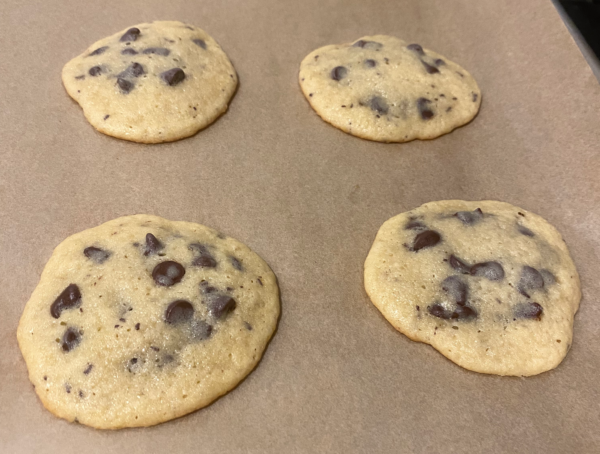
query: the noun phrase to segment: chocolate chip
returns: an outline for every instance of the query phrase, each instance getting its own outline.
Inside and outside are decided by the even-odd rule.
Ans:
[[[439,318],[446,319],[450,319],[452,315],[452,312],[448,311],[440,304],[435,304],[428,307],[428,312],[432,315]]]
[[[346,68],[343,66],[338,66],[334,68],[333,68],[330,74],[330,76],[333,80],[338,81],[346,77],[348,72]]]
[[[125,32],[120,39],[120,42],[135,41],[136,41],[140,34],[140,30],[139,29],[134,27],[135,28],[131,28]]]
[[[194,313],[194,309],[191,303],[185,300],[178,300],[169,304],[165,312],[164,318],[167,323],[172,324],[177,324],[185,322],[192,319]]]
[[[382,114],[387,114],[389,108],[387,103],[385,99],[381,97],[377,96],[375,96],[370,99],[369,103],[369,107],[375,112],[376,112],[381,115]]]
[[[436,59],[434,62],[435,65],[439,67],[440,66],[442,66],[446,64],[444,60],[440,59]]]
[[[440,242],[441,238],[439,233],[435,231],[431,230],[426,230],[416,235],[411,251],[417,252],[422,249],[434,246]]]
[[[211,336],[213,328],[211,325],[202,320],[192,320],[190,331],[192,339],[197,340],[202,340],[207,339]]]
[[[214,293],[217,291],[216,287],[210,286],[208,282],[204,280],[200,282],[201,291],[204,293]]]
[[[503,268],[500,263],[493,261],[476,264],[472,266],[470,270],[470,274],[476,276],[483,277],[493,281],[499,280],[503,279],[505,274]]]
[[[102,264],[104,262],[110,257],[111,253],[108,251],[99,248],[93,247],[88,247],[84,249],[84,255],[93,261],[98,264]]]
[[[56,299],[51,306],[50,310],[52,317],[58,319],[60,316],[63,310],[65,310],[79,307],[81,305],[82,301],[80,290],[76,284],[71,284],[66,287]]]
[[[84,398],[85,396],[82,390],[81,391],[80,389],[78,394],[80,398]]]
[[[472,101],[475,102],[476,102],[478,98],[478,94],[476,93],[472,93]]]
[[[170,50],[165,48],[161,48],[151,47],[153,48],[148,48],[143,50],[143,54],[153,54],[163,56],[167,56],[170,54]]]
[[[378,49],[384,46],[380,43],[372,41],[371,41],[360,40],[355,42],[352,46],[353,47],[365,48]]]
[[[368,59],[364,61],[365,65],[365,66],[370,67],[375,67],[377,64],[376,60]]]
[[[103,119],[104,120],[106,120],[111,116],[108,114],[104,116]]]
[[[466,305],[468,289],[467,285],[462,279],[457,276],[450,276],[444,280],[441,285],[442,289],[451,297],[453,301],[462,306]]]
[[[519,232],[520,233],[526,236],[533,237],[535,236],[534,232],[529,229],[528,228],[521,225],[518,225],[517,228]]]
[[[165,71],[160,74],[161,79],[165,81],[169,86],[174,86],[178,84],[184,80],[186,76],[184,72],[179,68],[172,68],[172,69]]]
[[[472,225],[479,221],[479,220],[483,218],[483,214],[482,209],[478,208],[473,211],[460,211],[454,214],[458,219],[466,225]]]
[[[146,244],[145,250],[144,252],[144,256],[147,256],[155,253],[160,250],[164,247],[162,243],[151,233],[147,233],[145,240]]]
[[[88,364],[86,368],[85,368],[83,372],[86,376],[87,375],[91,372],[93,368],[93,364],[89,363],[91,364]]]
[[[65,386],[65,391],[70,394],[72,389],[71,385],[68,383],[66,383]]]
[[[236,301],[232,297],[225,295],[220,295],[215,298],[211,298],[207,301],[207,305],[210,313],[217,318],[221,318],[229,312],[235,309],[236,305]]]
[[[513,312],[515,317],[519,318],[528,319],[535,319],[540,320],[543,312],[543,307],[534,301],[530,303],[520,303],[516,305]]]
[[[449,259],[449,263],[452,268],[458,271],[463,274],[470,274],[470,271],[471,267],[467,264],[458,258],[454,255],[451,255]]]
[[[519,292],[528,298],[530,296],[526,291],[539,289],[544,287],[544,280],[542,275],[535,268],[528,266],[524,266],[522,270],[518,287]]]
[[[95,66],[91,68],[90,68],[88,72],[91,76],[95,77],[101,74],[102,72],[102,68],[99,66]]]
[[[413,219],[408,222],[404,228],[406,230],[417,230],[426,229],[426,226],[421,222],[414,219]]]
[[[108,46],[104,46],[95,50],[88,55],[89,56],[93,56],[103,54],[108,48]]]
[[[205,41],[201,39],[193,39],[192,41],[197,45],[203,49],[206,49],[207,46]]]
[[[122,93],[127,94],[134,88],[134,84],[131,82],[127,80],[122,78],[118,78],[117,80],[117,84],[119,87]]]
[[[160,348],[154,346],[150,346],[151,349],[156,352],[160,351]]]
[[[205,255],[202,255],[198,257],[197,257],[192,261],[192,265],[201,267],[212,268],[216,267],[217,263],[215,259],[209,254]]]
[[[454,312],[453,312],[451,317],[452,319],[465,320],[471,319],[477,317],[477,312],[472,308],[468,306],[458,306]]]
[[[243,267],[240,261],[236,258],[232,256],[230,259],[231,259],[231,262],[234,268],[240,271],[243,271]]]
[[[414,43],[408,45],[407,48],[408,49],[415,52],[419,55],[424,56],[425,54],[424,50],[423,49],[419,44]]]
[[[118,75],[118,77],[123,78],[130,77],[128,76],[138,77],[144,74],[145,74],[145,72],[144,67],[140,64],[134,61],[131,65]]]
[[[85,76],[83,75],[78,75],[80,76],[75,76],[76,81],[77,80],[81,80],[85,79]]]
[[[439,73],[440,72],[438,68],[437,70],[437,67],[433,66],[422,60],[421,61],[421,62],[428,73],[431,74]]]
[[[152,273],[153,279],[157,285],[169,287],[180,282],[185,274],[185,270],[182,265],[174,261],[165,261],[156,265]]]
[[[140,323],[136,323],[135,328],[135,330],[139,330],[140,328]]]
[[[78,331],[74,327],[69,327],[63,335],[62,340],[62,350],[65,352],[69,352],[79,344],[80,340],[80,335]]]
[[[433,111],[429,109],[428,104],[432,102],[428,99],[422,97],[417,99],[417,107],[420,115],[423,120],[427,120],[431,119],[434,115]]]
[[[556,283],[556,278],[553,273],[546,269],[543,269],[539,271],[543,278],[545,286],[550,285]]]
[[[126,48],[120,52],[122,53],[120,54],[125,55],[137,55],[138,53],[137,51],[132,48]]]
[[[244,322],[244,325],[247,330],[251,331],[253,329],[250,323],[246,322]]]
[[[257,278],[258,283],[262,286],[263,286],[263,283],[261,279],[259,278]]]

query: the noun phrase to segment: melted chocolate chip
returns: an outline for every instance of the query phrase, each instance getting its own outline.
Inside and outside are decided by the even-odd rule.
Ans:
[[[376,112],[381,115],[386,114],[388,113],[388,109],[389,109],[388,105],[385,99],[381,97],[377,96],[375,96],[370,99],[368,106],[375,112]]]
[[[459,305],[463,306],[466,304],[467,298],[468,289],[467,285],[460,277],[456,276],[450,276],[442,282],[442,288],[452,299],[455,302]]]
[[[69,327],[63,335],[62,340],[62,350],[65,352],[69,352],[78,345],[81,339],[79,332],[75,328]]]
[[[440,304],[435,304],[428,307],[428,312],[432,315],[439,318],[446,319],[450,319],[453,313],[447,310]]]
[[[91,372],[93,368],[93,364],[88,364],[86,368],[85,368],[83,372],[86,376],[87,375]]]
[[[126,48],[120,52],[122,53],[120,54],[125,55],[137,55],[138,53],[137,51],[132,48]]]
[[[193,320],[191,324],[190,331],[192,339],[197,340],[202,340],[207,339],[211,336],[213,328],[211,325],[202,320]]]
[[[378,49],[384,46],[380,43],[372,41],[358,40],[351,46],[354,47],[365,48]]]
[[[153,48],[148,48],[143,50],[143,54],[153,54],[163,56],[167,56],[170,54],[170,50],[165,48],[161,48],[151,47]]]
[[[539,289],[544,287],[544,279],[542,275],[535,268],[528,266],[524,266],[522,270],[518,287],[519,292],[525,296],[529,298],[528,290],[534,290]]]
[[[428,62],[422,61],[421,62],[426,70],[428,74],[435,74],[440,72],[438,68],[427,63]]]
[[[263,283],[261,279],[259,278],[257,278],[258,283],[262,286],[263,286]]]
[[[333,80],[338,81],[346,77],[348,72],[346,68],[343,66],[338,66],[334,68],[333,68],[330,74],[330,76]]]
[[[217,291],[216,287],[210,286],[208,282],[206,280],[202,280],[200,283],[201,291],[204,293],[214,293]]]
[[[179,283],[185,274],[185,270],[182,265],[174,261],[166,261],[156,265],[152,273],[153,278],[156,284],[160,286],[164,286],[168,287],[173,285]]]
[[[179,68],[172,68],[172,69],[165,71],[160,74],[161,79],[166,82],[170,86],[174,86],[182,82],[186,78],[185,74],[183,70]]]
[[[534,232],[529,229],[528,228],[521,225],[518,225],[517,228],[519,232],[520,233],[526,236],[533,237],[535,236]]]
[[[493,261],[476,264],[472,266],[470,270],[470,274],[476,276],[483,277],[493,281],[499,280],[503,279],[505,274],[503,268],[500,263]]]
[[[553,273],[546,269],[543,269],[539,271],[542,276],[544,281],[545,286],[551,285],[556,283],[556,278]]]
[[[108,251],[99,248],[93,247],[88,247],[84,249],[84,255],[93,261],[98,264],[102,264],[104,262],[110,257],[111,253]]]
[[[515,317],[525,319],[535,319],[540,320],[543,312],[543,307],[534,301],[530,303],[520,303],[516,305],[514,309],[514,313]]]
[[[127,80],[122,78],[118,78],[117,80],[117,84],[119,87],[122,93],[127,94],[134,88],[134,84],[131,82]]]
[[[203,49],[206,49],[207,46],[205,41],[201,39],[193,39],[192,41],[197,45]]]
[[[441,239],[440,233],[432,230],[426,230],[416,235],[411,251],[417,252],[422,249],[431,247],[437,245]]]
[[[205,254],[195,258],[192,262],[192,265],[201,267],[212,268],[216,267],[217,263],[215,259],[209,254]]]
[[[415,219],[411,219],[406,225],[404,228],[406,230],[417,230],[426,229],[426,226],[421,222]]]
[[[220,295],[215,298],[211,298],[207,301],[207,305],[210,313],[216,318],[220,318],[224,316],[229,312],[235,309],[236,305],[236,301],[232,297],[225,295]]]
[[[439,67],[440,66],[442,66],[446,64],[444,60],[440,59],[436,59],[434,62],[435,65]]]
[[[90,68],[88,72],[91,76],[95,77],[101,74],[102,72],[102,68],[99,66],[95,66],[91,68]]]
[[[183,300],[178,300],[169,304],[165,312],[164,318],[167,323],[172,324],[177,324],[185,322],[192,319],[194,313],[194,309],[191,303],[187,301]]]
[[[138,77],[144,74],[145,74],[145,72],[144,67],[140,64],[134,61],[131,65],[118,75],[118,77],[123,78],[130,77],[128,76]]]
[[[368,59],[364,61],[365,65],[365,66],[370,67],[375,67],[377,64],[376,60]]]
[[[147,233],[145,240],[146,245],[144,253],[144,257],[155,253],[160,250],[164,247],[162,243],[151,233]]]
[[[463,320],[467,320],[478,317],[477,316],[477,312],[472,308],[468,306],[458,306],[454,312],[452,314],[451,318],[454,319]]]
[[[76,284],[71,284],[66,287],[56,299],[51,306],[50,310],[52,317],[58,319],[60,316],[63,310],[71,309],[79,307],[81,305],[82,301],[80,290]]]
[[[432,102],[428,99],[422,97],[417,99],[417,107],[420,115],[423,120],[427,120],[431,119],[434,115],[433,111],[429,109],[428,105]]]
[[[240,271],[243,271],[243,267],[241,263],[237,258],[233,257],[231,257],[231,262],[234,268]]]
[[[415,52],[419,55],[424,56],[425,54],[424,50],[423,49],[419,44],[414,43],[408,45],[407,48],[408,49]]]
[[[131,28],[125,32],[120,39],[120,42],[136,41],[140,34],[140,30],[139,29],[134,27],[135,28]]]
[[[93,56],[103,54],[108,48],[108,46],[104,46],[95,50],[88,55],[89,56]]]
[[[473,211],[459,211],[453,215],[466,225],[472,225],[476,223],[483,218],[483,214],[482,209],[478,208]]]
[[[478,98],[478,94],[476,93],[472,93],[472,101],[475,102],[476,102]]]
[[[139,330],[140,328],[140,323],[136,323],[135,328],[135,330]]]
[[[471,267],[467,264],[458,258],[454,255],[451,255],[449,259],[449,263],[452,268],[458,271],[463,274],[470,274]]]

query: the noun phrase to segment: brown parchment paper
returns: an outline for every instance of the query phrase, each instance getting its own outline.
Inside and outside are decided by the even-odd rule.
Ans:
[[[280,1],[276,0],[143,0],[82,2],[78,0],[2,0],[0,12],[0,453],[206,453],[453,452],[600,453],[599,257],[600,253],[600,87],[549,0],[331,0]],[[142,212],[209,225],[248,244],[274,268],[282,290],[282,315],[277,332],[258,368],[231,393],[192,415],[151,428],[105,432],[62,421],[43,409],[32,388],[15,337],[19,317],[54,247],[67,236],[119,216]],[[544,216],[562,232],[580,272],[584,297],[575,322],[574,345],[558,369],[527,379],[487,376],[460,369],[429,346],[412,342],[392,328],[369,301],[363,289],[362,266],[378,228],[387,218],[431,200],[446,199],[501,199]],[[200,26],[216,38],[234,62],[241,84],[228,112],[212,126],[192,138],[165,145],[141,145],[110,138],[94,131],[60,84],[61,66],[95,41],[137,22],[173,18]],[[326,124],[310,109],[297,84],[299,61],[316,47],[378,33],[395,35],[431,48],[464,66],[475,76],[483,92],[482,110],[472,123],[434,141],[387,145],[357,139]]]

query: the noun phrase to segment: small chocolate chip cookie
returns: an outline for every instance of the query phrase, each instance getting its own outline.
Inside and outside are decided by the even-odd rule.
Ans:
[[[300,86],[310,104],[323,120],[348,133],[362,138],[383,142],[406,142],[415,139],[433,139],[471,121],[478,112],[481,101],[481,93],[473,77],[464,69],[444,57],[417,44],[410,44],[391,36],[378,35],[364,37],[353,43],[326,46],[313,51],[302,61],[299,74]]]
[[[394,327],[413,340],[430,344],[453,362],[472,371],[501,375],[530,376],[555,368],[567,354],[572,342],[573,320],[581,298],[579,277],[565,244],[557,230],[539,216],[504,202],[490,201],[470,202],[450,200],[429,203],[391,218],[380,229],[365,263],[365,288],[373,303]]]
[[[190,136],[209,125],[225,112],[237,85],[237,75],[227,56],[213,38],[201,29],[175,21],[155,21],[134,26],[96,42],[82,54],[66,64],[62,72],[63,83],[70,96],[80,104],[88,121],[100,132],[122,139],[145,143],[169,142]]]
[[[36,391],[46,408],[59,417],[98,428],[107,429],[153,425],[184,415],[207,405],[234,387],[255,367],[275,329],[280,309],[276,278],[266,263],[246,246],[205,226],[186,222],[173,222],[155,216],[137,215],[119,218],[69,237],[57,247],[42,273],[41,279],[25,308],[18,329],[18,341]]]

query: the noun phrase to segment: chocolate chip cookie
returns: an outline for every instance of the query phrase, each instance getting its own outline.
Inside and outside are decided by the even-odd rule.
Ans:
[[[433,139],[471,121],[478,112],[481,101],[481,93],[473,77],[462,67],[442,56],[415,43],[408,43],[391,36],[378,35],[364,37],[352,43],[322,47],[309,54],[301,63],[299,77],[301,88],[310,104],[323,120],[348,133],[362,138],[383,142],[404,142],[416,139]]]
[[[382,225],[366,260],[364,274],[366,291],[374,304],[394,327],[413,340],[430,344],[453,362],[472,371],[501,375],[530,376],[555,368],[567,354],[572,342],[573,320],[581,298],[579,277],[565,244],[557,230],[541,217],[507,203],[492,201],[469,202],[449,200],[428,203],[411,211],[395,216]]]
[[[83,53],[66,64],[62,72],[63,83],[70,96],[80,104],[88,121],[100,132],[122,139],[145,143],[169,142],[190,136],[209,125],[225,112],[237,85],[237,75],[227,56],[213,38],[201,29],[175,21],[155,21],[134,26],[96,42]]]
[[[152,425],[181,416],[205,406],[234,387],[255,367],[275,329],[280,309],[276,278],[265,262],[245,245],[214,230],[194,223],[169,221],[155,216],[137,215],[119,218],[69,237],[57,247],[42,273],[41,279],[25,308],[18,329],[18,341],[36,391],[46,408],[59,417],[98,428],[109,429]]]

